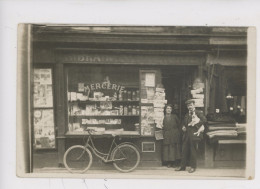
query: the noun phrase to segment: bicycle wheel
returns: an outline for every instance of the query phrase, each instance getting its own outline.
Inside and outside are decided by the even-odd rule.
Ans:
[[[116,169],[122,172],[130,172],[134,170],[138,165],[140,161],[140,154],[138,150],[133,146],[128,144],[124,144],[116,147],[112,154],[112,159],[114,160],[113,164]]]
[[[70,147],[65,153],[63,158],[64,164],[68,171],[72,173],[83,173],[89,169],[92,163],[92,155],[90,151],[86,148],[83,146],[79,145],[75,145],[75,146]]]

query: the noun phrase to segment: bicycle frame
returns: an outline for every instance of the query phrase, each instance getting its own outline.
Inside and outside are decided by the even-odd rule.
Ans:
[[[90,149],[92,153],[93,153],[104,162],[106,163],[111,162],[113,162],[117,160],[123,160],[127,158],[113,159],[112,160],[111,154],[113,149],[117,147],[118,146],[116,142],[115,141],[115,137],[114,137],[112,142],[108,153],[103,153],[96,149],[96,148],[92,139],[91,134],[90,134],[85,145],[85,149],[86,148]],[[115,146],[114,148],[112,147]],[[124,155],[123,152],[122,154]],[[106,157],[103,157],[104,156]]]

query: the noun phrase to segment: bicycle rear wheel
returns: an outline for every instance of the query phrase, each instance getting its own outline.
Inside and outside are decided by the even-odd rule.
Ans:
[[[116,169],[122,172],[130,172],[132,171],[139,165],[140,161],[140,154],[138,150],[133,146],[128,144],[124,144],[116,147],[112,154],[112,159],[114,160],[113,164]]]
[[[75,145],[75,146],[70,147],[65,153],[63,158],[64,164],[67,170],[72,173],[83,173],[87,171],[90,167],[92,163],[92,155],[90,151],[88,149],[83,146],[79,145]]]

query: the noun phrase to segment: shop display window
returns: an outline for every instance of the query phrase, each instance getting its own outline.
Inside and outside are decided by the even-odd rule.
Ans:
[[[115,67],[111,66],[69,66],[67,69],[67,76],[68,120],[68,127],[67,129],[68,133],[84,133],[87,128],[90,128],[96,131],[95,134],[112,134],[114,133],[132,135],[140,135],[139,117],[140,111],[139,73],[139,69],[135,67],[119,66]]]
[[[54,123],[53,100],[53,91],[52,74],[52,70],[50,69],[34,69],[34,87],[33,100],[34,110],[33,114],[34,136],[34,148],[37,149],[55,148],[55,134]]]

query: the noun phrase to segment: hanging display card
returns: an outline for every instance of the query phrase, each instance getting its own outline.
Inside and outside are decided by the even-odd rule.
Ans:
[[[204,99],[204,94],[192,94],[192,97],[196,99]]]

